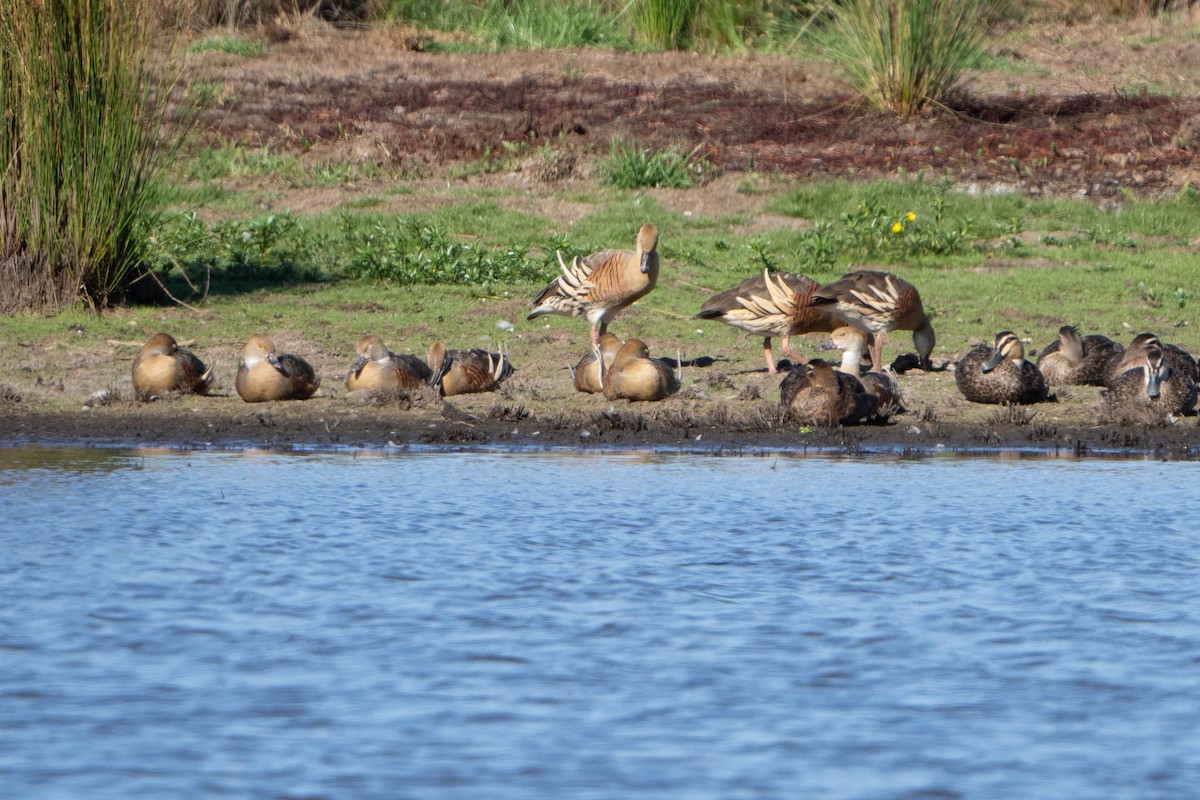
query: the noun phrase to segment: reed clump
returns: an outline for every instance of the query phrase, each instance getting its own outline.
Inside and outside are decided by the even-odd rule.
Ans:
[[[124,289],[139,267],[148,230],[154,222],[157,205],[153,178],[173,136],[162,126],[170,87],[161,80],[161,67],[150,63],[150,48],[154,25],[151,0],[25,0],[0,7],[0,311],[60,309],[81,300],[93,308],[106,306]]]

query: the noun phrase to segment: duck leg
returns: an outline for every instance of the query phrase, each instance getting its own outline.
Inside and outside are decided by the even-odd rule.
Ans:
[[[870,352],[872,364],[872,372],[883,372],[883,356],[882,358],[883,347],[886,337],[886,332],[881,331],[874,333],[871,337]]]
[[[797,364],[802,366],[807,363],[807,359],[796,353],[792,348],[790,344],[790,338],[787,334],[781,337],[781,345],[783,352],[787,355]]]

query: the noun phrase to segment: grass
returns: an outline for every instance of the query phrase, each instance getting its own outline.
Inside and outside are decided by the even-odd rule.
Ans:
[[[609,156],[601,162],[599,169],[602,180],[612,187],[623,189],[654,188],[690,188],[711,173],[711,166],[701,154],[701,147],[697,146],[689,151],[678,145],[661,151],[653,151],[639,147],[618,137],[611,140]]]
[[[246,57],[258,57],[267,54],[267,48],[264,43],[245,39],[241,37],[226,35],[209,36],[189,46],[187,52],[192,53],[211,51]]]

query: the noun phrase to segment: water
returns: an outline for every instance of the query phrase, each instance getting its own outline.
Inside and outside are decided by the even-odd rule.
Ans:
[[[702,456],[445,453],[349,455],[0,448],[0,797],[9,798],[864,798],[1193,798],[1200,787],[1200,623],[1197,464],[1132,461],[929,458],[711,458]]]

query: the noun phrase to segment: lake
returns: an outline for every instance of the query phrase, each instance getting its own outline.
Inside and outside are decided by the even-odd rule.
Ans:
[[[0,796],[11,798],[735,798],[1192,798],[1200,789],[1200,465],[1143,460],[940,456],[712,456],[646,452],[236,452],[0,447]]]

